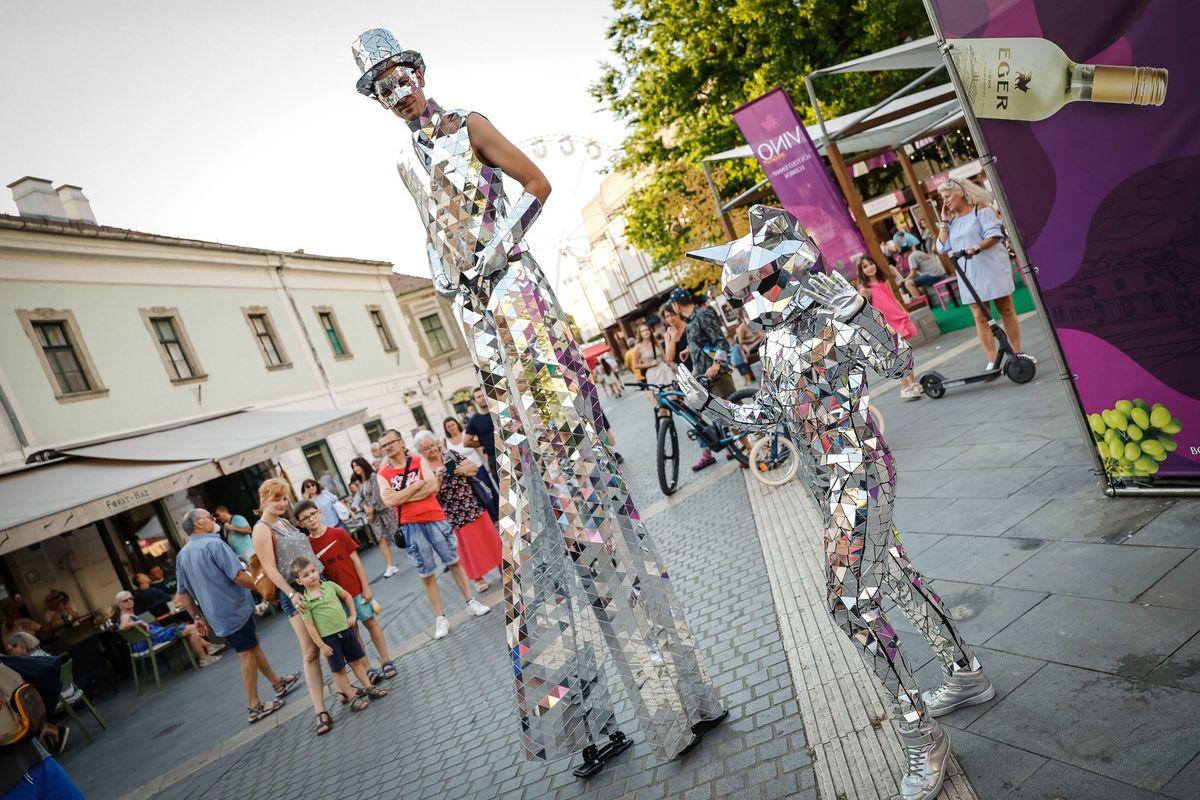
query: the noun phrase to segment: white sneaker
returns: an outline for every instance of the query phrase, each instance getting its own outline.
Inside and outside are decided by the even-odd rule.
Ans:
[[[481,616],[488,613],[491,609],[491,607],[482,603],[476,598],[473,597],[467,602],[466,607],[469,613],[474,616]]]
[[[391,565],[386,568],[382,576],[386,579],[391,577],[398,573],[399,569],[395,565]]]
[[[434,639],[440,639],[446,637],[449,632],[449,627],[447,618],[444,616],[437,616],[435,622],[435,626]]]

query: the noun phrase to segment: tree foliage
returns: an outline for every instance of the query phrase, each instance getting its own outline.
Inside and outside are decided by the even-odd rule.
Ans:
[[[744,141],[731,116],[732,110],[777,86],[784,86],[809,122],[814,121],[802,80],[811,71],[930,34],[921,0],[614,0],[616,15],[608,30],[613,56],[591,88],[593,94],[631,127],[618,168],[649,175],[629,199],[626,235],[631,244],[649,253],[658,266],[689,273],[682,259],[685,250],[725,239],[699,163],[703,157],[739,146]],[[823,113],[830,117],[879,100],[914,77],[912,72],[856,73],[820,79],[819,89]],[[762,178],[761,170],[751,161],[722,161],[717,177],[727,197],[747,189]]]

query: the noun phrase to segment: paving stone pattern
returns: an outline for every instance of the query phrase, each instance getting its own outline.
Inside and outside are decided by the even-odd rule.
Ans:
[[[982,800],[1132,800],[1200,797],[1200,596],[1200,500],[1135,497],[1105,498],[1090,469],[1086,443],[1078,431],[1037,318],[1022,323],[1023,345],[1040,358],[1037,378],[1023,387],[1003,379],[977,387],[950,389],[942,400],[902,401],[893,390],[871,399],[885,414],[900,481],[896,520],[917,568],[930,576],[992,677],[998,693],[994,701],[944,717],[961,763]],[[936,683],[938,667],[904,619],[895,620],[922,686]],[[977,372],[985,358],[974,348],[936,368],[946,376]],[[932,354],[924,349],[917,354],[918,372]]]
[[[634,724],[632,710],[614,681],[618,721],[636,743],[606,770],[585,783],[570,775],[573,762],[525,762],[519,752],[509,658],[504,643],[502,615],[495,613],[459,625],[448,638],[424,646],[401,660],[399,677],[388,684],[392,694],[358,715],[338,708],[332,734],[315,740],[307,713],[159,793],[159,798],[247,797],[261,793],[265,784],[272,796],[341,797],[353,786],[358,798],[667,798],[816,798],[814,775],[741,474],[728,473],[683,503],[669,508],[649,521],[714,679],[731,709],[731,718],[685,758],[665,764],[655,763]],[[629,474],[638,476],[635,497],[643,508],[659,498],[653,476],[652,422],[644,396],[607,402]]]

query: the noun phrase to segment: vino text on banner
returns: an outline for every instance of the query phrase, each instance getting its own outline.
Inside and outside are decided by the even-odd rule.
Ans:
[[[777,88],[735,110],[733,116],[761,166],[782,206],[797,218],[818,245],[826,266],[851,276],[855,273],[854,260],[868,251],[841,195],[831,179],[818,152],[784,88]]]

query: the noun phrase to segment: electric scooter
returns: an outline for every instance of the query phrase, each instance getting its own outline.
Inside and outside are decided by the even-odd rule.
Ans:
[[[983,307],[988,316],[988,326],[997,344],[997,356],[991,368],[981,373],[965,377],[949,379],[934,370],[921,375],[920,383],[927,398],[938,399],[944,395],[947,388],[992,381],[1004,374],[1015,383],[1024,384],[1032,380],[1036,373],[1036,363],[1029,357],[1015,351],[1001,325],[992,315],[991,306],[982,302],[963,269],[959,273],[959,277],[968,290],[975,303]],[[963,249],[949,254],[955,261],[959,258],[970,259],[972,255]]]

